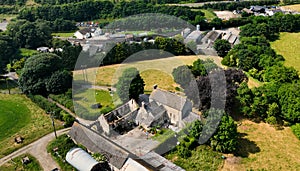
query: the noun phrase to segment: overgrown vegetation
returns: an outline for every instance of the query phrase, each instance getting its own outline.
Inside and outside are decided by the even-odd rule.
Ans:
[[[58,163],[62,170],[72,170],[75,168],[70,165],[70,163],[69,165],[65,159],[66,155],[69,150],[73,148],[78,147],[68,136],[64,134],[65,135],[58,136],[58,138],[50,142],[47,147],[47,152],[50,153],[57,163]]]
[[[32,94],[28,95],[28,97],[41,108],[45,110],[50,116],[50,117],[54,117],[56,119],[60,119],[58,120],[64,121],[64,127],[67,127],[72,126],[72,125],[75,120],[75,118],[68,113],[64,111],[60,108],[54,103],[51,102],[46,98],[40,95],[31,95]]]

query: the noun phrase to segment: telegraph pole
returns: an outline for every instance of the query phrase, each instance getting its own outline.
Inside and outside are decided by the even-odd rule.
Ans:
[[[51,112],[51,116],[50,116],[52,121],[52,125],[54,130],[55,138],[57,139],[56,129],[55,126],[54,119],[54,115],[52,115],[56,113],[55,112]]]

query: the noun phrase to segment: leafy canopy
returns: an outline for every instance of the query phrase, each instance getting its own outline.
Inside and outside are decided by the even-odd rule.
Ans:
[[[120,98],[124,103],[131,99],[135,99],[136,100],[138,99],[139,95],[144,93],[144,85],[145,85],[144,81],[141,77],[138,70],[135,68],[128,68],[126,69],[125,69],[116,86],[117,90],[117,93]]]

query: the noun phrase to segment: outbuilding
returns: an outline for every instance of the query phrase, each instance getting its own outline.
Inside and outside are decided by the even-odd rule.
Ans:
[[[101,167],[99,162],[98,162],[93,158],[87,152],[80,148],[72,148],[66,155],[66,161],[74,167],[80,171],[96,171],[100,169]]]

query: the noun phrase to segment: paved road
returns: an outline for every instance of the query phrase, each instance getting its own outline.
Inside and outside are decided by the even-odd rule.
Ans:
[[[47,153],[46,147],[50,141],[54,139],[55,137],[53,133],[51,133],[47,135],[28,145],[23,147],[20,149],[0,159],[0,166],[7,162],[11,160],[11,159],[23,154],[28,153],[34,156],[38,160],[41,165],[42,169],[46,171],[50,171],[55,168],[60,168],[56,162],[54,161],[49,153]],[[67,133],[70,129],[71,128],[67,128],[57,131],[57,136]]]

